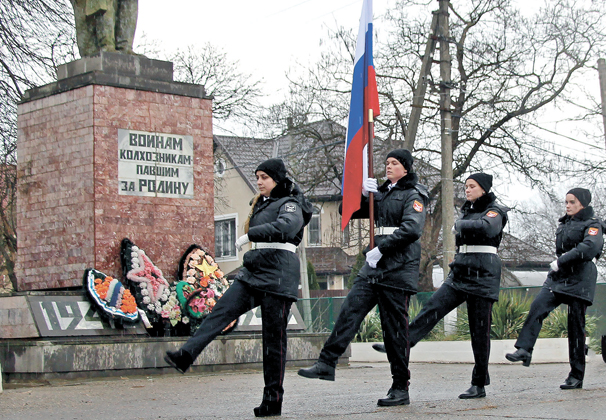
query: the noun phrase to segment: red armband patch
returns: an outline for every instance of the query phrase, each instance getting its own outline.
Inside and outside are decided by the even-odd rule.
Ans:
[[[598,234],[599,230],[598,228],[592,227],[588,229],[588,234],[592,236],[596,236]]]
[[[422,212],[423,210],[423,204],[420,202],[416,200],[415,200],[413,204],[413,208],[418,212]]]
[[[498,213],[494,211],[490,211],[486,213],[486,216],[492,218],[496,217],[498,214]]]

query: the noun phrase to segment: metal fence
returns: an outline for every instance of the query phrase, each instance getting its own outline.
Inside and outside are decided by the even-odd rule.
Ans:
[[[321,297],[323,298],[300,299],[296,304],[299,311],[304,318],[308,332],[330,332],[334,326],[344,301],[345,297]],[[597,334],[602,335],[606,334],[606,283],[598,283],[596,290],[596,294],[593,305],[587,308],[587,315],[593,315],[598,317]],[[540,292],[541,286],[535,287],[526,287],[502,288],[500,293],[519,293],[532,299]],[[423,305],[429,300],[434,292],[422,292],[414,296],[411,300],[411,306],[418,302]],[[378,308],[373,309],[378,311]]]

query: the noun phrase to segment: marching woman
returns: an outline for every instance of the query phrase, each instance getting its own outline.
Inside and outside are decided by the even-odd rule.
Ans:
[[[300,275],[300,262],[295,250],[302,240],[305,225],[312,217],[312,206],[295,184],[287,178],[287,171],[281,159],[270,159],[261,163],[255,171],[259,193],[251,203],[252,207],[250,215],[245,225],[245,234],[236,240],[236,246],[239,250],[249,242],[253,242],[252,249],[244,254],[242,268],[232,284],[202,323],[194,335],[178,351],[166,353],[165,361],[182,373],[186,371],[203,349],[236,318],[259,305],[262,315],[263,367],[265,385],[261,405],[254,409],[255,417],[280,416],[284,391],[283,386],[286,360],[287,340],[286,331],[291,304],[297,300]]]
[[[568,337],[570,372],[564,383],[560,385],[560,389],[573,389],[582,388],[585,368],[585,316],[587,307],[593,303],[597,278],[596,260],[601,254],[604,242],[603,235],[606,226],[594,216],[593,208],[589,205],[591,201],[591,194],[589,190],[581,188],[572,188],[566,195],[566,214],[559,219],[559,225],[556,232],[556,251],[557,259],[550,264],[550,269],[543,287],[534,300],[515,345],[517,350],[513,353],[506,354],[506,358],[513,362],[522,361],[524,366],[530,365],[534,345],[539,335],[543,320],[562,303],[568,305]]]
[[[366,262],[359,272],[346,298],[332,332],[322,349],[318,361],[311,367],[298,370],[300,376],[334,381],[337,362],[355,336],[365,316],[378,304],[382,328],[393,380],[386,398],[378,399],[378,406],[392,406],[409,404],[408,388],[410,376],[408,368],[409,348],[407,329],[408,321],[408,308],[410,297],[417,292],[421,251],[420,239],[426,217],[428,194],[424,186],[418,184],[418,176],[412,171],[413,157],[407,149],[395,149],[388,154],[386,160],[386,182],[378,188],[376,179],[368,178],[364,183],[362,194],[367,197],[373,192],[374,196],[376,228],[374,249],[365,249]],[[369,218],[369,199],[364,197],[361,208],[351,218]]]
[[[485,385],[489,385],[488,363],[490,351],[491,312],[493,303],[498,300],[501,274],[501,261],[497,254],[507,220],[507,213],[509,209],[496,203],[496,196],[490,192],[492,185],[492,176],[484,173],[475,173],[468,177],[465,184],[466,201],[461,209],[462,215],[455,223],[457,253],[450,266],[451,270],[443,285],[436,291],[411,323],[409,328],[410,342],[412,347],[425,337],[443,317],[464,302],[467,302],[469,325],[475,364],[472,375],[471,387],[458,397],[464,399],[485,397]]]

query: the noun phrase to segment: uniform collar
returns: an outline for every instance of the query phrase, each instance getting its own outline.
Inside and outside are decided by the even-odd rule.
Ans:
[[[489,192],[476,199],[476,201],[472,203],[471,201],[467,200],[463,205],[461,209],[462,213],[473,212],[482,212],[487,209],[489,205],[493,203],[496,199],[496,196],[491,192]]]
[[[394,184],[392,188],[388,188],[392,183],[388,180],[379,187],[379,190],[383,192],[392,190],[397,189],[405,189],[412,188],[416,185],[418,181],[418,177],[416,173],[410,172],[405,176],[401,178]]]
[[[593,217],[594,216],[594,212],[592,206],[589,206],[579,211],[578,213],[571,217],[572,216],[565,215],[559,219],[559,223],[563,223],[569,219],[571,219],[583,221],[587,220]]]

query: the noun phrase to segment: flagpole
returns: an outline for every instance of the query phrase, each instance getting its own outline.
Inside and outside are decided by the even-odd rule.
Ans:
[[[371,108],[369,109],[368,124],[368,160],[368,178],[374,178],[373,157],[373,146],[374,128],[374,124],[373,109]],[[371,191],[369,194],[369,218],[370,228],[369,232],[370,238],[370,249],[374,248],[374,195]]]

